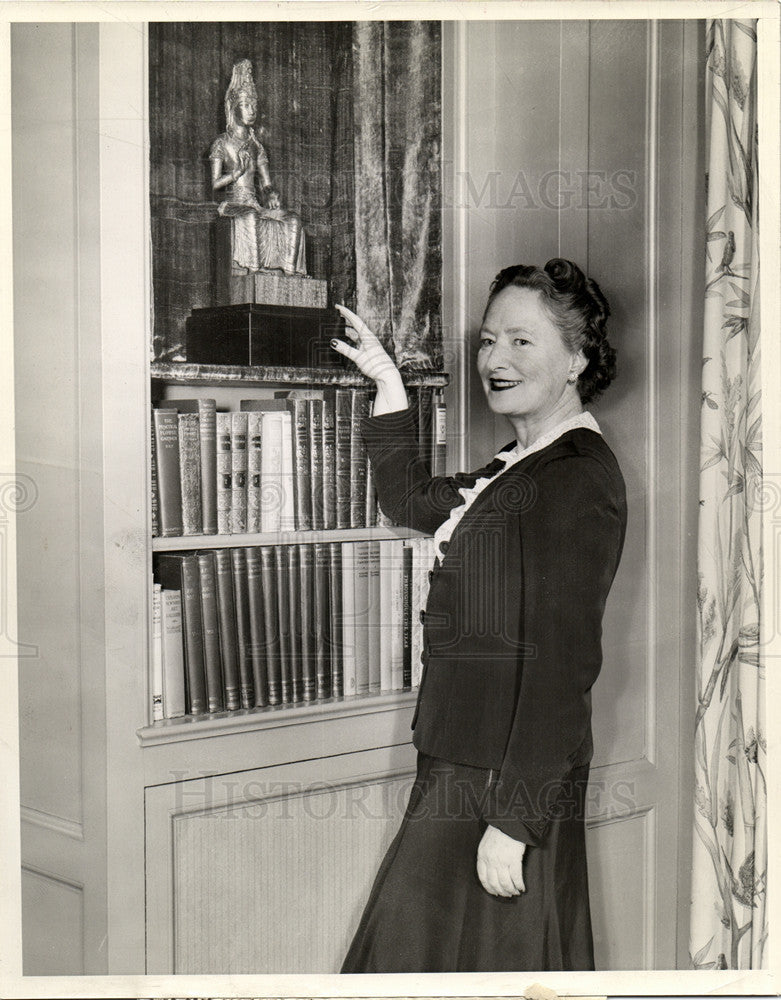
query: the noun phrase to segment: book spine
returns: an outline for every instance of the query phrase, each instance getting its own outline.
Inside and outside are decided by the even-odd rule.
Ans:
[[[183,528],[183,535],[202,534],[201,470],[200,465],[200,435],[198,415],[193,413],[178,413],[180,457],[180,470]]]
[[[299,548],[295,545],[284,546],[286,550],[287,581],[288,589],[288,607],[290,619],[290,668],[292,687],[292,698],[293,702],[303,701],[302,644],[302,612],[299,590]]]
[[[391,627],[390,631],[391,639],[391,690],[403,690],[403,627],[404,615],[403,592],[403,540],[392,540],[391,604],[390,617]]]
[[[417,392],[418,426],[420,455],[430,473],[432,466],[433,444],[433,389],[429,386],[420,386]]]
[[[182,601],[185,649],[188,712],[193,715],[204,714],[207,709],[203,633],[201,609],[200,582],[197,558],[194,554],[181,558]]]
[[[150,503],[151,525],[152,537],[158,537],[160,533],[159,496],[159,489],[157,473],[156,440],[154,417],[154,409],[152,415],[150,446],[151,450],[150,461],[150,478],[151,492]]]
[[[380,631],[381,611],[380,604],[381,600],[380,589],[380,543],[376,541],[368,542],[369,550],[369,568],[368,651],[368,683],[369,691],[375,692],[380,690]]]
[[[163,650],[163,716],[169,719],[183,716],[185,712],[185,670],[181,591],[162,589],[161,594]]]
[[[393,587],[392,574],[393,540],[383,540],[378,543],[380,551],[380,691],[387,691],[392,690],[392,631],[393,627],[392,608],[392,591]]]
[[[151,699],[153,721],[160,721],[163,717],[163,661],[162,611],[161,584],[153,584],[152,645]]]
[[[298,584],[296,604],[300,610],[302,697],[305,702],[315,700],[317,696],[315,616],[314,571],[314,552],[312,544],[304,544],[297,547],[298,563]]]
[[[356,638],[355,601],[355,543],[346,542],[342,544],[342,579],[341,583],[342,591],[342,644],[343,666],[343,693],[347,696],[356,694],[357,689],[356,668]]]
[[[216,478],[217,532],[222,535],[230,533],[231,495],[232,491],[231,482],[231,413],[216,413]]]
[[[364,417],[368,414],[369,398],[367,390],[355,388],[352,392],[352,401],[350,439],[350,526],[354,528],[365,526],[366,510],[366,476],[367,466],[366,451],[361,432],[361,424]]]
[[[253,707],[255,699],[252,671],[250,619],[246,556],[244,548],[230,549],[235,602],[237,630],[237,655],[239,676],[241,708],[246,709]]]
[[[248,443],[247,503],[247,531],[253,533],[259,532],[261,528],[262,476],[262,413],[258,411],[250,411],[248,415],[248,429],[247,433]]]
[[[445,475],[446,457],[447,425],[446,407],[444,399],[443,389],[437,389],[433,415],[434,432],[433,437],[432,476],[440,476]]]
[[[410,541],[413,555],[411,618],[411,687],[415,687],[419,684],[420,676],[422,645],[422,624],[420,618],[420,613],[424,606],[422,601],[423,587],[423,575],[425,571],[423,538],[415,538]]]
[[[310,401],[304,398],[293,398],[286,401],[291,416],[292,427],[293,484],[295,508],[295,529],[300,530],[312,530],[311,463],[309,439],[309,428],[308,405]]]
[[[343,679],[343,659],[341,557],[341,542],[328,542],[329,556],[329,599],[330,621],[330,644],[329,648],[331,677],[331,697],[340,697],[344,694]]]
[[[338,529],[351,527],[350,481],[351,459],[351,424],[352,420],[351,389],[335,388],[335,444],[336,458],[335,481],[336,509],[336,525]]]
[[[207,700],[207,708],[210,713],[224,711],[222,660],[219,627],[217,590],[214,557],[212,551],[197,554],[200,578],[201,604]]]
[[[247,471],[248,467],[247,436],[248,421],[246,412],[232,411],[231,419],[231,533],[247,533]]]
[[[214,399],[199,399],[199,413],[201,480],[202,525],[204,534],[214,534],[218,532],[216,491],[217,485],[216,458],[216,403]]]
[[[279,631],[280,686],[283,705],[293,701],[291,660],[290,613],[289,609],[290,597],[288,587],[288,566],[286,553],[287,545],[274,546],[275,565],[277,584],[277,600]]]
[[[411,660],[412,640],[412,590],[413,550],[410,544],[404,544],[402,550],[402,688],[408,690],[411,686],[411,672],[412,664]]]
[[[267,669],[268,701],[269,705],[277,705],[283,702],[280,650],[277,574],[274,547],[269,545],[260,546],[262,582],[264,605],[264,615],[267,657]]]
[[[354,588],[355,650],[355,694],[366,694],[369,690],[369,639],[368,628],[370,608],[369,555],[369,541],[361,541],[353,543],[354,561],[354,571],[353,584]]]
[[[279,415],[282,419],[282,469],[281,473],[282,491],[282,507],[280,513],[280,529],[284,531],[291,531],[296,529],[296,514],[295,507],[296,487],[294,469],[292,417],[289,412],[284,412]]]
[[[247,547],[245,551],[246,557],[250,620],[251,658],[255,699],[255,707],[265,707],[268,703],[268,692],[265,631],[265,617],[263,603],[262,570],[259,547]]]
[[[320,542],[314,544],[314,631],[315,655],[316,699],[323,700],[330,697],[330,648],[331,644],[330,625],[329,583],[330,560],[328,543]]]
[[[324,390],[322,426],[323,450],[323,511],[324,529],[331,530],[337,527],[336,514],[337,507],[336,496],[336,424],[335,395],[333,389]]]
[[[231,557],[229,549],[216,549],[214,553],[216,579],[220,645],[223,669],[225,707],[229,712],[241,708],[240,682],[237,646],[237,626]]]
[[[174,537],[181,536],[183,532],[179,448],[178,416],[176,411],[154,408],[153,413],[159,506],[160,534],[164,537]]]
[[[282,509],[284,501],[282,474],[282,442],[283,422],[281,413],[272,411],[262,413],[261,481],[261,532],[272,532],[280,530]]]
[[[312,398],[308,400],[308,427],[310,458],[310,478],[312,522],[313,530],[321,530],[325,528],[324,511],[324,457],[323,434],[323,399]]]

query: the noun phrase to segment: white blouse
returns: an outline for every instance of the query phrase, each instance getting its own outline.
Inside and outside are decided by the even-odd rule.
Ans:
[[[601,434],[598,423],[590,413],[584,411],[561,422],[526,448],[522,448],[517,444],[512,448],[498,453],[495,458],[504,461],[505,467],[488,476],[480,477],[472,487],[460,487],[458,491],[464,499],[464,503],[452,509],[447,520],[441,524],[434,534],[434,546],[437,560],[441,561],[444,556],[442,544],[449,541],[454,530],[466,512],[483,489],[496,478],[518,462],[532,454],[548,446],[568,431],[581,428],[589,429]]]

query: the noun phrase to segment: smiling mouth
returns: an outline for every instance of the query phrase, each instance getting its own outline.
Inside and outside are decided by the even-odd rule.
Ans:
[[[489,380],[489,384],[492,391],[501,391],[515,387],[521,384],[522,380],[507,380],[491,378]]]

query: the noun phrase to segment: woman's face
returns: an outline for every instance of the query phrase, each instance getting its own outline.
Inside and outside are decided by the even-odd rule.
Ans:
[[[566,345],[558,328],[545,310],[539,293],[531,289],[510,285],[495,297],[487,311],[481,328],[477,367],[490,408],[496,413],[538,422],[555,413],[564,399],[577,391],[575,384],[567,381],[572,373],[579,374],[587,364],[581,352],[572,352]]]
[[[236,118],[239,123],[246,126],[253,125],[256,119],[257,108],[254,102],[248,97],[241,96],[236,105]]]

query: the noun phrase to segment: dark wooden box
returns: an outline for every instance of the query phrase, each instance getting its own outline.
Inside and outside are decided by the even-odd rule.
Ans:
[[[346,368],[345,358],[330,347],[330,340],[336,337],[344,339],[344,321],[336,310],[248,303],[191,310],[186,327],[185,352],[187,361],[207,364],[253,366],[282,366]]]

